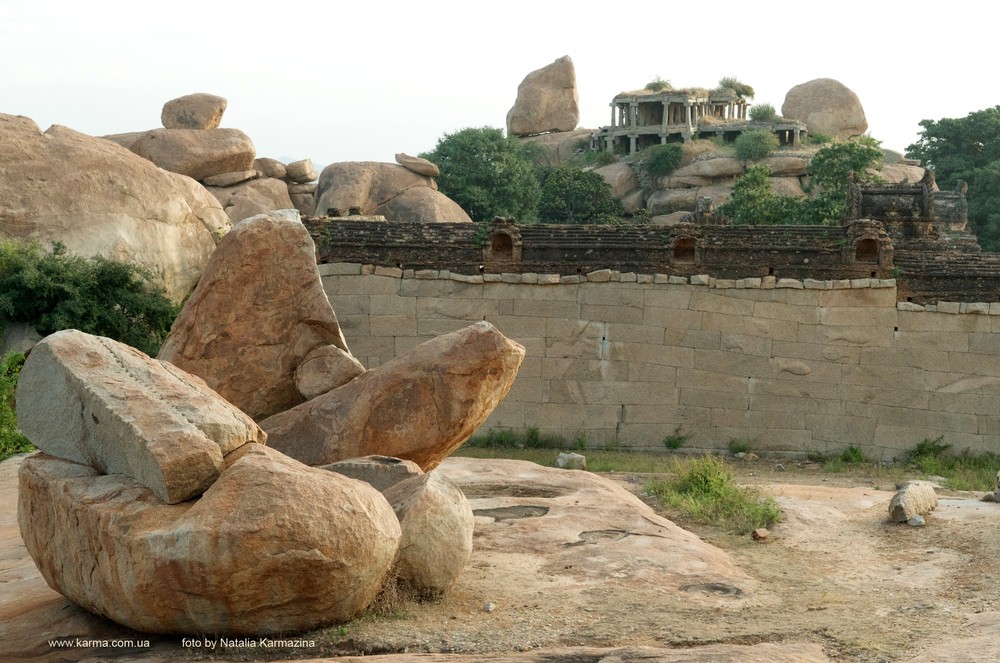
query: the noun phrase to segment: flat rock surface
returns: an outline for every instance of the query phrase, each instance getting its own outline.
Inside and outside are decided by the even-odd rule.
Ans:
[[[457,584],[440,602],[402,605],[388,617],[364,619],[304,636],[312,645],[286,649],[258,639],[215,649],[183,643],[178,637],[154,639],[145,647],[51,649],[45,640],[58,635],[89,637],[142,637],[81,612],[45,586],[23,548],[10,510],[0,510],[0,660],[17,651],[51,661],[106,657],[113,661],[228,660],[370,661],[374,663],[503,661],[514,663],[665,661],[691,663],[700,661],[790,663],[883,661],[919,663],[968,663],[1000,659],[1000,592],[992,579],[1000,572],[999,505],[980,502],[974,493],[942,494],[940,505],[921,529],[887,522],[890,479],[874,490],[871,483],[794,470],[769,475],[742,465],[737,478],[774,494],[785,514],[765,544],[699,527],[700,539],[669,524],[626,492],[640,493],[649,476],[619,473],[602,476],[543,468],[513,461],[449,458],[439,469],[465,491],[477,516],[473,555]],[[19,457],[0,463],[0,501],[13,503]],[[715,591],[682,591],[682,585],[702,583],[707,576],[719,583]],[[739,597],[721,592],[723,583],[745,590]]]

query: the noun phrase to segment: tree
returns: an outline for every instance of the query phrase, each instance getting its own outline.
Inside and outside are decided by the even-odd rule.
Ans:
[[[683,159],[683,149],[681,145],[676,143],[669,143],[647,147],[643,155],[645,161],[644,169],[648,176],[655,178],[666,176],[679,167]]]
[[[853,140],[829,145],[821,149],[813,156],[807,169],[809,184],[806,191],[812,195],[799,210],[798,223],[807,224],[824,224],[840,223],[846,215],[848,186],[851,179],[863,182],[876,182],[882,180],[877,172],[881,167],[883,156],[879,141],[869,136],[862,136]]]
[[[945,118],[936,121],[925,119],[918,124],[922,127],[919,140],[907,147],[905,156],[921,160],[925,166],[934,169],[937,182],[942,189],[954,188],[960,179],[968,183],[969,221],[983,248],[992,251],[1000,251],[1000,190],[997,186],[1000,181],[1000,105],[971,113],[964,118]]]
[[[531,157],[531,150],[515,138],[505,137],[501,129],[489,127],[464,129],[441,137],[433,151],[419,155],[433,162],[441,169],[437,180],[440,191],[452,199],[465,210],[474,221],[491,221],[497,216],[512,216],[521,221],[535,220],[539,189]]]
[[[729,200],[718,208],[718,213],[729,219],[733,225],[770,225],[793,224],[798,214],[798,207],[801,203],[798,199],[773,193],[771,182],[772,169],[765,165],[756,165],[749,167],[733,186]]]
[[[0,242],[0,326],[4,320],[30,323],[42,335],[69,328],[112,338],[154,355],[169,331],[178,309],[137,265],[120,263],[101,257],[84,258],[67,253],[64,246],[57,244],[51,253],[43,251],[38,244],[6,240]]]
[[[741,161],[760,161],[779,148],[779,140],[773,132],[763,129],[754,129],[740,134],[734,142],[735,156]]]
[[[608,223],[619,222],[624,212],[621,201],[614,197],[610,186],[604,178],[594,172],[565,167],[561,167],[552,170],[545,178],[539,204],[539,216],[542,221],[553,223]]]

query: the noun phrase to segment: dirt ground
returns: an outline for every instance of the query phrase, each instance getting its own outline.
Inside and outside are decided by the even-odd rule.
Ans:
[[[728,552],[737,565],[760,584],[752,600],[734,601],[725,586],[716,588],[718,600],[715,606],[672,601],[657,605],[638,595],[609,593],[590,597],[591,604],[579,604],[553,591],[520,598],[511,588],[518,580],[505,573],[481,573],[440,602],[402,605],[389,620],[362,620],[350,625],[338,643],[345,653],[382,653],[410,651],[498,652],[565,646],[693,646],[715,643],[741,644],[806,642],[821,645],[826,656],[833,661],[911,661],[934,646],[956,653],[963,648],[960,643],[979,634],[976,621],[993,624],[1000,609],[1000,541],[996,535],[1000,521],[1000,505],[980,501],[983,494],[939,491],[940,505],[922,528],[887,522],[887,507],[895,487],[882,478],[827,474],[808,464],[759,462],[735,466],[738,480],[776,496],[784,515],[764,543],[674,519],[704,540]],[[640,497],[647,475],[605,474]],[[496,601],[495,612],[484,612],[484,601]],[[990,660],[986,651],[983,655],[949,660]],[[927,661],[941,660],[931,648]]]

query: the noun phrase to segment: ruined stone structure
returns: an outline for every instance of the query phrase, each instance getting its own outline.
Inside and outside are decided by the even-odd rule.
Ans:
[[[685,90],[671,90],[657,91],[643,90],[621,93],[612,100],[611,126],[602,128],[595,136],[597,148],[631,155],[649,146],[671,142],[688,142],[695,138],[721,137],[728,142],[734,140],[739,134],[752,128],[767,128],[775,132],[782,144],[799,145],[807,130],[805,123],[790,121],[755,125],[747,120],[748,103],[729,89],[722,89],[710,91],[695,88]]]

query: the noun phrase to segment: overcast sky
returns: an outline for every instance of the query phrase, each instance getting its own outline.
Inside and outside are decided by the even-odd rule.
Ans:
[[[253,139],[258,155],[288,160],[311,158],[316,164],[359,160],[392,161],[396,151],[413,154],[432,149],[442,134],[473,126],[503,126],[524,75],[568,54],[576,66],[582,127],[596,128],[610,123],[609,101],[619,91],[639,88],[658,75],[678,87],[714,87],[722,76],[734,76],[756,88],[756,101],[780,107],[789,88],[815,78],[835,78],[858,94],[865,109],[871,135],[900,152],[917,139],[919,120],[961,116],[1000,103],[996,86],[995,24],[985,15],[987,4],[959,0],[947,3],[843,0],[826,3],[716,0],[712,2],[565,2],[385,1],[260,3],[180,0],[151,3],[128,0],[0,0],[0,113],[30,116],[43,129],[58,123],[95,136],[159,127],[162,103],[191,92],[216,93],[229,101],[221,126],[241,129]]]

